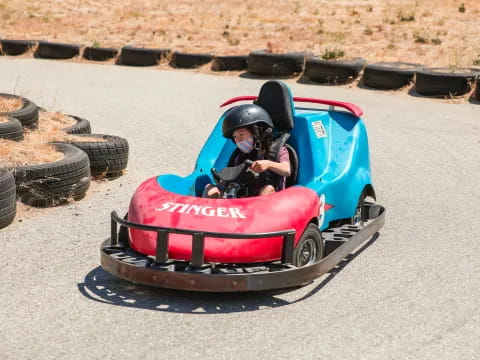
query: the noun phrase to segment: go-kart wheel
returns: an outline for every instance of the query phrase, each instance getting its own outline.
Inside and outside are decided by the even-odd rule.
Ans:
[[[324,256],[324,248],[322,236],[316,224],[309,224],[303,234],[300,240],[294,250],[293,255],[293,265],[300,267],[313,264],[319,260]]]
[[[365,207],[365,203],[366,195],[365,191],[363,191],[360,196],[357,204],[354,216],[351,218],[349,223],[350,225],[354,225],[363,226],[366,220]]]
[[[129,241],[129,237],[128,230],[126,227],[122,226],[119,227],[118,238],[119,244],[123,246],[124,247],[128,247],[130,246]],[[124,217],[124,220],[128,220],[128,212],[127,212]]]

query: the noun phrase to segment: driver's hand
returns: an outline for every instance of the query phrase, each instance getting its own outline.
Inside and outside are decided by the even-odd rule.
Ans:
[[[261,173],[269,169],[270,165],[270,161],[268,160],[257,160],[251,165],[251,169],[256,172],[259,173]]]
[[[220,197],[221,194],[219,188],[215,186],[213,187],[211,187],[207,192],[207,196],[212,198],[216,198]]]

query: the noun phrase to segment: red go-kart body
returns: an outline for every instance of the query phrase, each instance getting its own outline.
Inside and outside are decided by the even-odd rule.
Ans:
[[[223,233],[266,233],[290,229],[295,230],[295,245],[309,222],[318,218],[320,209],[319,198],[315,192],[305,187],[292,187],[268,196],[234,199],[211,199],[180,195],[163,189],[155,178],[150,178],[138,187],[129,206],[128,221],[145,225],[204,231]],[[204,258],[206,262],[235,263],[267,262],[280,259],[282,250],[282,237],[251,239],[205,238]],[[141,253],[154,256],[156,249],[156,232],[147,231],[131,228],[129,232],[130,245],[132,249]],[[178,260],[190,260],[192,256],[192,237],[188,235],[176,234],[169,235],[169,257]]]

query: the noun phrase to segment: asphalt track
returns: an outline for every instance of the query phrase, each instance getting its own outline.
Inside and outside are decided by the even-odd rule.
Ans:
[[[230,97],[257,93],[263,81],[237,77],[209,75],[186,71],[172,71],[25,59],[0,59],[1,90],[26,96],[50,110],[57,109],[90,119],[94,132],[127,136],[131,146],[128,174],[114,181],[94,184],[85,199],[64,207],[40,210],[0,231],[0,359],[176,359],[180,358],[207,359],[478,359],[480,352],[480,238],[480,105],[472,103],[455,104],[398,93],[391,93],[352,88],[304,85],[287,80],[295,95],[350,101],[363,107],[369,135],[373,173],[378,199],[388,209],[386,224],[379,237],[371,241],[335,271],[305,287],[286,291],[243,294],[203,294],[152,289],[116,280],[99,268],[99,244],[109,233],[109,214],[112,208],[125,213],[131,193],[141,181],[156,174],[172,172],[185,175],[193,168],[196,156],[221,112],[217,105]]]

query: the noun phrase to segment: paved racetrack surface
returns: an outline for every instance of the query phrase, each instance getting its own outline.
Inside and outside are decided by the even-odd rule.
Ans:
[[[374,184],[379,202],[387,208],[387,219],[379,237],[370,241],[333,272],[304,287],[282,291],[240,294],[207,294],[154,289],[117,280],[99,268],[99,245],[109,234],[109,213],[114,209],[121,213],[126,211],[131,194],[143,179],[162,173],[188,174],[194,166],[196,156],[221,113],[218,104],[233,96],[257,94],[263,80],[201,74],[187,71],[172,71],[25,59],[1,59],[0,64],[1,91],[24,95],[49,110],[58,110],[90,119],[94,132],[126,136],[131,148],[128,174],[116,180],[93,184],[85,199],[62,207],[32,211],[22,220],[0,231],[0,358],[5,359],[168,359],[188,358],[197,359],[477,359],[480,352],[480,259],[480,180],[480,105],[466,102],[459,104],[408,95],[353,88],[305,85],[287,79],[295,95],[350,101],[362,107],[369,135]]]

